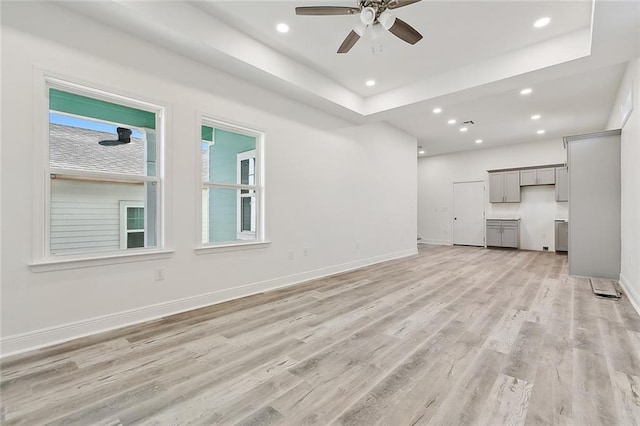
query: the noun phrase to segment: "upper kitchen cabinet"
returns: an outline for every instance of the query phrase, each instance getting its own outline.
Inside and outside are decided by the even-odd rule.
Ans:
[[[556,183],[555,187],[556,195],[556,201],[562,202],[563,201],[568,201],[568,172],[567,167],[558,167],[555,169],[556,179]]]
[[[520,186],[545,185],[552,185],[556,183],[556,177],[555,170],[552,166],[547,168],[527,169],[520,170]]]
[[[489,172],[489,201],[492,203],[520,202],[520,171]]]

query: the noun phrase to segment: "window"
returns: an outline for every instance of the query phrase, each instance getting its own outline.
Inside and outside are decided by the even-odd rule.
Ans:
[[[49,105],[48,148],[49,157],[47,165],[48,191],[47,234],[45,256],[81,255],[158,248],[161,241],[161,214],[160,210],[161,184],[160,150],[161,108],[145,103],[57,81],[46,81]]]
[[[255,239],[256,223],[256,211],[255,190],[247,189],[240,189],[237,201],[237,238],[245,240]],[[255,149],[237,154],[237,166],[238,182],[244,185],[255,185]]]
[[[139,248],[144,247],[144,207],[141,202],[131,201],[120,201],[120,249]]]
[[[201,128],[202,138],[201,144],[202,180],[202,244],[206,245],[264,241],[263,215],[261,214],[262,192],[261,166],[260,162],[263,136],[260,132],[205,119]]]

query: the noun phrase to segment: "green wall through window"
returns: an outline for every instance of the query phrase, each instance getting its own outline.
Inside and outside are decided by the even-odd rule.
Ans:
[[[211,182],[224,183],[237,183],[237,154],[256,149],[256,138],[219,129],[212,129],[214,143],[209,150],[209,174]],[[237,190],[231,190],[209,189],[209,242],[233,241],[237,239]],[[203,136],[205,126],[203,126]]]

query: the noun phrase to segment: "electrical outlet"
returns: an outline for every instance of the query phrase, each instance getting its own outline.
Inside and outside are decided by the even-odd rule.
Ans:
[[[165,279],[165,270],[162,268],[157,268],[155,271],[155,281],[161,281]]]
[[[303,255],[305,256],[309,256],[309,249],[310,248],[306,247],[304,248],[303,249]]]
[[[547,246],[543,246],[543,251],[548,251],[549,249],[549,247]]]

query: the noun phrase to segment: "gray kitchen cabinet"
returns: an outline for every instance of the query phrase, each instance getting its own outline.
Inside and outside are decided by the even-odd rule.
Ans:
[[[520,186],[545,185],[551,185],[555,184],[555,170],[553,167],[547,168],[528,169],[520,170]]]
[[[521,170],[520,173],[520,186],[527,186],[536,185],[537,183],[537,171],[534,169],[529,169],[527,170]]]
[[[568,222],[564,220],[555,220],[555,252],[568,252]]]
[[[556,179],[555,189],[556,197],[556,201],[562,202],[564,201],[568,201],[568,171],[567,167],[558,167],[555,169]]]
[[[502,237],[501,230],[500,221],[487,220],[486,225],[486,245],[489,247],[502,247]]]
[[[537,169],[537,185],[552,185],[556,183],[555,176],[555,168],[551,167],[549,168],[543,168]]]
[[[519,220],[510,220],[488,219],[486,221],[486,243],[487,247],[502,247],[519,248]]]
[[[519,244],[518,243],[518,226],[512,226],[502,225],[502,247],[518,248]]]
[[[489,174],[489,200],[491,203],[520,202],[520,173],[517,171],[491,172]]]

